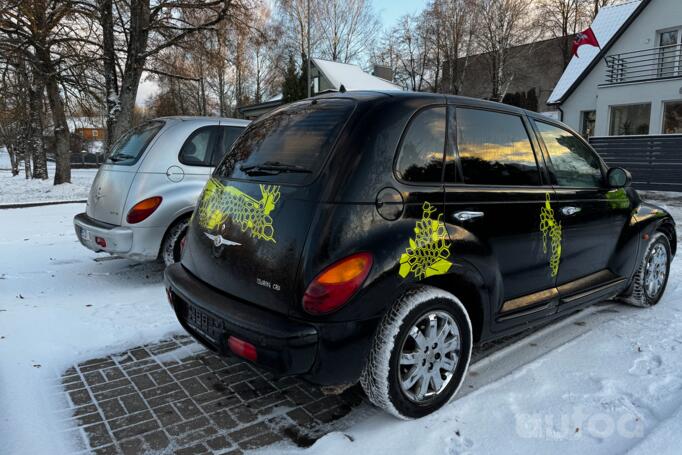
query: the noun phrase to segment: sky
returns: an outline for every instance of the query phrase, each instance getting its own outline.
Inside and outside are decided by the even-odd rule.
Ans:
[[[384,28],[390,28],[397,23],[400,17],[406,14],[412,14],[422,12],[428,0],[369,0],[373,3],[374,9]],[[145,105],[148,97],[154,94],[158,91],[158,85],[153,81],[146,81],[142,80],[139,87],[136,101],[138,105]]]
[[[385,28],[391,28],[398,20],[402,15],[417,13],[423,10],[428,0],[373,0],[372,2],[375,10]]]

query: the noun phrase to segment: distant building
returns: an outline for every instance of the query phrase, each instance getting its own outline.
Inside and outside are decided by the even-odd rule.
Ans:
[[[106,137],[106,132],[105,121],[103,117],[70,117],[66,119],[71,133],[80,137],[84,141],[103,141]]]
[[[563,121],[587,137],[609,164],[625,167],[632,172],[635,185],[641,188],[682,191],[682,74],[682,8],[679,0],[640,0],[602,8],[591,26],[602,48],[582,46],[567,67],[550,98],[549,103],[561,108]]]
[[[339,91],[342,85],[347,91],[368,90],[402,90],[402,88],[388,80],[366,73],[356,65],[336,62],[313,58],[311,62],[311,82],[313,95],[327,91]],[[256,104],[238,107],[238,111],[247,119],[253,119],[281,105],[283,96],[280,94],[264,102]],[[375,73],[386,76],[391,74],[391,70],[384,67],[375,67]]]
[[[537,99],[537,112],[543,112],[556,109],[547,105],[548,99],[564,70],[564,46],[570,46],[573,36],[566,38],[560,37],[514,47],[508,50],[509,54],[509,65],[507,70],[513,77],[506,91],[507,95],[526,94],[533,90]],[[488,54],[484,53],[461,58],[457,63],[458,68],[464,68],[463,82],[460,95],[478,98],[489,99],[492,93],[492,83],[488,61]],[[444,81],[444,85],[448,85],[448,81]]]

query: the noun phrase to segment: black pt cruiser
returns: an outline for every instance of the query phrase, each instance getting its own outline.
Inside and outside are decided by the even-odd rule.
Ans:
[[[285,106],[252,123],[232,147],[207,183],[191,220],[181,262],[167,268],[165,276],[169,299],[183,327],[203,344],[222,354],[236,354],[282,375],[297,375],[319,385],[342,386],[360,382],[372,402],[400,418],[416,418],[430,413],[447,403],[463,382],[474,343],[504,336],[612,297],[644,308],[656,304],[664,291],[677,242],[674,221],[667,212],[640,199],[626,170],[608,167],[582,138],[564,125],[537,114],[501,104],[451,96],[411,93],[356,92],[324,95]]]

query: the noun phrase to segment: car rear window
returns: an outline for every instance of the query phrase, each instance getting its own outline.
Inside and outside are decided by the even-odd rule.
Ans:
[[[238,139],[217,168],[216,173],[218,177],[252,180],[259,180],[276,183],[306,184],[316,176],[355,105],[354,101],[345,99],[317,99],[293,103],[275,111],[252,123]]]
[[[150,121],[130,130],[126,133],[114,144],[110,153],[107,158],[107,162],[119,165],[132,165],[136,163],[152,140],[164,125],[163,121]]]

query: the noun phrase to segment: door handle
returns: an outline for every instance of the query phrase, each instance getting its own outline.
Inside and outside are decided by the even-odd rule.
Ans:
[[[453,216],[456,220],[461,221],[466,221],[471,220],[476,218],[480,218],[484,216],[484,212],[478,211],[462,211],[458,212],[456,212]]]
[[[571,216],[581,211],[581,208],[572,206],[566,206],[561,208],[562,215]]]

